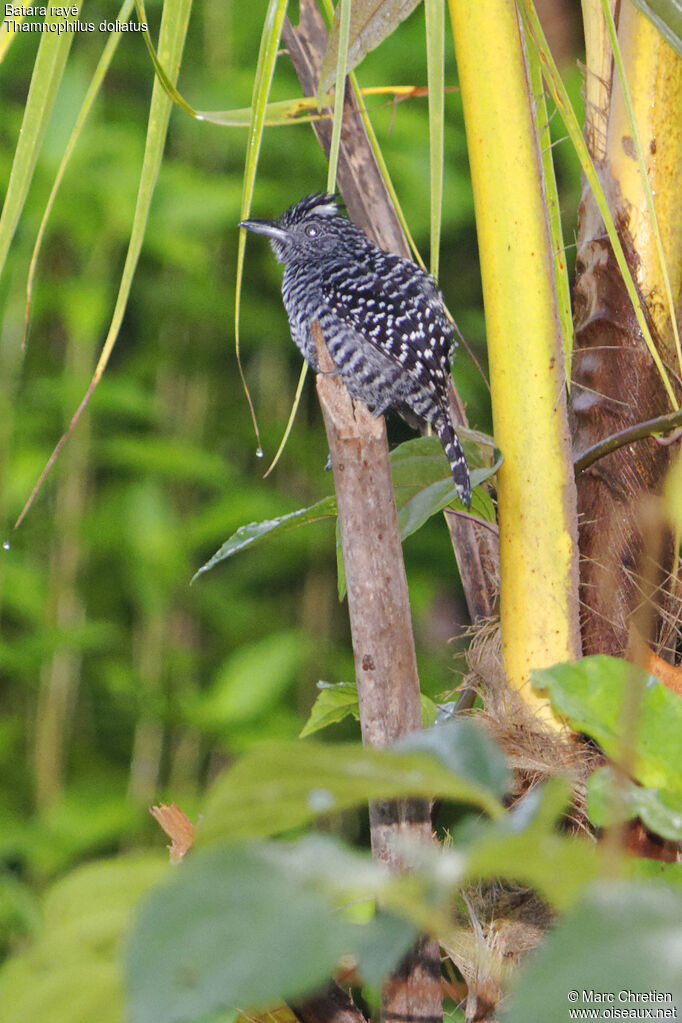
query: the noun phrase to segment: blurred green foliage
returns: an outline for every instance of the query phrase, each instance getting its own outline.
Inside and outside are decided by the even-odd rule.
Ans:
[[[310,382],[285,454],[270,479],[261,477],[284,429],[300,368],[279,296],[279,271],[266,244],[248,243],[241,330],[244,366],[257,411],[266,459],[260,462],[234,356],[234,276],[245,132],[199,123],[176,109],[131,297],[111,365],[20,530],[0,559],[0,853],[7,874],[1,876],[0,947],[11,948],[34,927],[33,891],[67,868],[94,855],[164,841],[146,813],[150,802],[172,798],[191,815],[207,782],[233,754],[264,738],[296,737],[315,698],[317,681],[352,678],[352,658],[345,606],[337,604],[333,522],[307,526],[237,557],[189,585],[193,574],[239,525],[285,514],[332,493],[322,421]],[[54,113],[0,287],[0,520],[8,533],[47,458],[87,388],[113,309],[134,209],[154,72],[140,35],[125,35],[57,197],[38,267],[26,349],[23,345],[26,277],[36,233],[63,150],[106,38],[97,33],[75,37]],[[205,0],[193,14],[178,88],[199,109],[248,107],[265,5]],[[405,544],[423,690],[433,697],[460,681],[462,666],[447,641],[467,620],[445,526],[435,518]],[[483,320],[472,206],[459,95],[446,96],[446,162],[440,287],[482,364]],[[425,100],[393,105],[377,98],[372,118],[417,244],[427,245],[428,118]],[[309,125],[265,131],[253,215],[274,216],[307,192],[325,187],[326,166]],[[0,69],[0,180],[7,182],[39,38],[23,34],[14,41]],[[359,71],[361,84],[425,84],[423,13],[418,9],[387,44],[369,56]],[[487,393],[473,362],[460,350],[455,372],[473,426],[491,431]],[[276,68],[272,100],[296,96],[300,88],[284,55]],[[82,17],[96,22],[113,14],[107,4],[93,2]],[[392,422],[388,432],[394,442],[410,436],[403,424]],[[161,4],[149,2],[147,9],[155,38]],[[336,737],[357,733],[350,722],[336,726]],[[445,82],[457,81],[449,54]]]

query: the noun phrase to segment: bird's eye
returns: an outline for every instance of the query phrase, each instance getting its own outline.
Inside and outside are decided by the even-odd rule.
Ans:
[[[308,237],[313,238],[317,236],[318,232],[318,228],[314,225],[311,224],[306,227],[305,232]]]

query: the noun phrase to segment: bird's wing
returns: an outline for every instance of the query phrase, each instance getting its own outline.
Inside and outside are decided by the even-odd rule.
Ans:
[[[381,265],[368,267],[350,276],[344,267],[332,272],[322,283],[323,296],[333,316],[339,321],[352,329],[411,376],[423,383],[423,368],[444,381],[449,374],[452,326],[445,313],[440,294],[432,279],[409,262],[398,257],[382,255]]]

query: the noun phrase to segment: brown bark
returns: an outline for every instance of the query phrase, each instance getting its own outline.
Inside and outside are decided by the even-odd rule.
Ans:
[[[334,476],[348,597],[363,743],[380,748],[422,727],[420,691],[408,593],[383,417],[374,418],[361,403],[354,404],[337,375],[318,325],[314,324],[318,363],[317,389],[327,432]],[[423,937],[387,983],[383,995],[383,1020],[390,1021],[442,1019],[439,946],[436,941]],[[406,866],[399,847],[401,839],[431,841],[430,809],[425,799],[370,803],[372,855],[398,871]]]
[[[611,434],[670,411],[668,399],[653,361],[640,332],[636,318],[591,193],[585,193],[581,204],[576,279],[574,290],[575,344],[570,411],[574,450],[576,456]],[[659,491],[674,448],[658,445],[653,438],[618,449],[588,468],[578,479],[578,494],[581,565],[581,603],[584,610],[582,628],[584,654],[605,653],[623,657],[627,646],[630,618],[640,599],[643,545],[639,521],[642,498]],[[666,543],[658,579],[672,569],[672,542]],[[628,242],[627,226],[621,217],[621,235],[629,261],[634,264],[636,256]]]
[[[586,136],[656,349],[680,400],[680,369],[673,339],[672,316],[682,325],[682,222],[678,183],[682,172],[682,134],[679,129],[679,105],[682,94],[682,62],[651,23],[633,4],[616,4],[614,14],[647,181],[653,195],[674,309],[667,302],[657,243],[622,89],[595,21],[587,40]],[[669,576],[674,564],[672,537],[659,525],[656,542],[645,540],[651,495],[660,494],[663,479],[676,449],[648,439],[622,447],[595,463],[578,477],[584,653],[625,654],[635,612],[647,599],[647,588],[655,594],[655,621],[646,638],[655,641],[666,660],[674,658],[677,640],[675,581]],[[640,331],[593,195],[585,186],[580,208],[574,305],[576,327],[571,413],[575,452],[579,456],[609,435],[669,412],[673,405]]]

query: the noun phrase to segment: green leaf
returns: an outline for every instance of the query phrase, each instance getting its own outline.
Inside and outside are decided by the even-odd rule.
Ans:
[[[437,437],[422,437],[405,442],[391,453],[391,469],[395,488],[401,541],[415,532],[431,517],[451,505],[464,511],[464,507],[457,497],[449,466]],[[480,448],[466,434],[474,431],[457,431],[465,438],[463,444],[469,465],[473,492],[470,513],[487,521],[495,522],[495,509],[489,496],[479,485],[494,474],[502,463],[502,454],[495,448],[493,465],[486,466],[482,464]]]
[[[42,1023],[87,1023],[92,1020],[102,1023],[121,1023],[124,1013],[120,969],[115,961],[89,960],[85,955],[80,962],[60,962],[59,947],[54,947],[50,964],[36,964],[24,956],[10,959],[0,974],[0,996],[3,1008],[2,1023],[25,1023],[38,1020]]]
[[[509,779],[505,758],[496,743],[480,726],[467,719],[459,719],[422,731],[410,733],[392,744],[392,749],[398,752],[421,752],[433,755],[455,776],[476,780],[497,796],[502,797],[508,789]]]
[[[416,940],[418,935],[417,929],[410,923],[390,913],[378,912],[371,924],[362,935],[360,942],[355,951],[355,956],[360,974],[365,982],[375,988],[380,988],[383,982],[390,974],[393,968],[405,955]]]
[[[396,494],[402,539],[418,528],[432,515],[453,502],[459,505],[440,442],[434,437],[421,437],[403,443],[391,453],[391,468]],[[309,507],[269,520],[253,522],[239,528],[195,574],[192,581],[227,558],[261,540],[270,533],[287,531],[337,514],[336,498],[330,496]],[[502,456],[488,437],[475,431],[460,429],[464,448],[470,465],[479,466],[471,471],[472,483],[475,487],[496,472],[502,461]],[[488,495],[479,490],[473,497],[472,511],[489,521],[494,521],[494,509]],[[345,582],[340,547],[340,538],[337,525],[337,554],[339,586],[339,600],[345,595]],[[494,450],[494,460],[492,466],[484,466],[478,444],[491,446]],[[437,484],[432,490],[430,484]]]
[[[657,886],[662,883],[677,887],[682,888],[682,863],[666,863],[659,860],[654,860],[641,857],[628,857],[623,864],[623,873],[629,880],[654,882]]]
[[[120,31],[112,31],[103,50],[91,79],[74,127],[63,154],[39,228],[30,264],[27,287],[27,307],[30,307],[34,276],[48,221],[65,173],[94,103],[98,96],[119,43],[124,33]],[[129,20],[135,0],[123,0],[123,3],[115,19],[121,24],[125,24]]]
[[[587,792],[587,813],[596,826],[607,827],[639,816],[648,829],[664,838],[674,841],[682,841],[682,800],[679,794],[663,789],[643,788],[624,777],[618,778],[612,767],[604,766],[589,776]]]
[[[645,1009],[669,1009],[682,1003],[682,975],[679,952],[682,941],[682,894],[670,889],[657,890],[651,885],[621,882],[595,884],[580,904],[558,922],[543,944],[519,971],[502,1016],[503,1023],[526,1023],[530,1020],[568,1019],[571,1008],[604,1013],[605,1006],[592,993],[605,993],[604,1001],[613,998],[613,1009],[638,1010],[642,1019]]]
[[[669,375],[662,361],[651,334],[643,301],[638,293],[609,205],[600,176],[594,164],[583,134],[582,127],[573,109],[564,83],[555,64],[534,5],[530,0],[521,0],[519,7],[526,29],[539,53],[545,82],[561,116],[603,219],[606,230],[613,247],[613,251],[645,342],[674,409],[678,409],[679,405],[671,384]]]
[[[252,720],[268,710],[293,681],[300,668],[307,649],[306,638],[297,632],[290,631],[271,634],[254,643],[240,646],[222,665],[210,689],[200,697],[195,708],[187,708],[192,721],[200,727],[212,731],[228,728]]]
[[[334,497],[327,497],[313,505],[274,519],[251,523],[239,528],[221,547],[195,574],[192,581],[225,559],[253,544],[272,532],[286,532],[301,525],[327,518],[336,514],[336,502]]]
[[[635,4],[653,23],[661,33],[666,41],[675,51],[682,58],[682,3],[678,0],[632,0]]]
[[[427,79],[428,84],[429,118],[430,196],[430,270],[435,279],[438,280],[443,194],[444,125],[444,6],[441,0],[425,0]]]
[[[3,270],[9,249],[20,218],[61,80],[75,32],[65,31],[60,33],[47,31],[40,34],[40,43],[33,71],[22,124],[12,165],[10,178],[0,220],[0,275]],[[50,5],[44,21],[47,25],[67,22],[72,25],[79,17],[70,13],[66,19],[52,13]],[[78,13],[80,6],[79,1],[76,5]]]
[[[356,67],[368,52],[380,45],[413,10],[418,4],[420,0],[353,0],[351,11],[347,65],[347,73]],[[340,25],[340,12],[338,4],[331,30],[320,74],[319,87],[320,92],[327,91],[333,83],[338,60]]]
[[[338,723],[350,715],[356,720],[360,720],[357,686],[355,683],[340,682],[336,684],[318,681],[319,693],[312,707],[307,721],[299,736],[303,738],[330,725]],[[438,707],[429,697],[422,693],[420,698],[423,724],[426,729],[436,724]]]
[[[180,1023],[229,1006],[258,1007],[305,995],[323,983],[352,943],[355,927],[336,913],[312,883],[289,869],[278,850],[266,847],[219,847],[194,853],[167,885],[157,888],[140,908],[127,947],[126,961],[131,1023]]]
[[[351,19],[351,0],[338,0],[335,21],[338,32],[335,73],[334,78],[334,98],[333,121],[328,161],[327,193],[332,194],[336,191],[336,180],[344,112],[344,100],[348,58],[348,48]],[[321,78],[318,84],[317,97],[318,108],[322,110],[322,98],[326,90],[320,87],[321,83]]]
[[[548,692],[554,709],[569,720],[574,729],[591,735],[612,759],[620,757],[622,738],[621,719],[628,686],[641,686],[641,701],[637,733],[634,745],[634,763],[629,766],[635,779],[650,788],[668,789],[678,794],[682,793],[682,700],[653,676],[621,659],[599,655],[532,672],[533,685]]]
[[[466,876],[472,880],[503,878],[535,888],[554,906],[560,909],[573,905],[587,884],[599,875],[600,865],[594,843],[585,839],[557,834],[555,828],[569,796],[567,782],[558,778],[527,794],[518,806],[498,822],[483,825],[480,836],[472,842],[467,852]]]
[[[473,803],[495,818],[502,813],[498,799],[502,789],[501,754],[486,735],[471,725],[464,729],[462,721],[437,726],[423,734],[418,752],[364,749],[357,744],[269,743],[247,753],[222,775],[208,795],[197,839],[202,844],[228,838],[235,839],[273,835],[299,826],[321,815],[365,804],[368,800],[439,796],[459,802]],[[455,766],[457,773],[449,770],[439,758],[444,758]]]
[[[41,1023],[82,1023],[93,1020],[103,1023],[120,1023],[124,1017],[119,959],[119,946],[136,902],[168,869],[166,856],[135,854],[80,867],[58,882],[48,893],[45,899],[42,930],[38,939],[20,954],[7,961],[0,972],[0,1000],[3,1023],[24,1023],[35,1020]]]
[[[269,97],[288,0],[269,0],[262,31],[258,59],[254,78],[250,121],[242,189],[240,221],[248,218],[252,201]],[[240,311],[247,229],[239,230],[235,284],[235,352],[240,377],[249,406],[256,435],[260,446],[260,441],[255,412],[242,367],[240,347]]]
[[[350,715],[359,721],[359,708],[356,684],[343,682],[335,684],[319,681],[318,686],[319,692],[312,707],[307,721],[300,733],[300,738],[305,737],[328,726],[342,721]]]
[[[152,94],[144,156],[130,238],[116,302],[107,336],[95,372],[93,383],[98,381],[106,366],[114,346],[124,316],[144,238],[152,199],[158,178],[164,150],[172,104],[159,81],[155,79]],[[191,9],[191,0],[164,0],[158,48],[158,52],[166,67],[171,69],[168,73],[171,81],[175,82],[180,67]]]
[[[543,183],[554,268],[554,276],[557,299],[557,310],[561,324],[566,386],[570,391],[573,344],[573,324],[568,267],[561,220],[561,214],[550,127],[551,119],[548,112],[545,92],[543,86],[540,54],[532,37],[527,37],[526,42],[529,77],[529,82],[532,92],[538,136],[538,144],[542,166]]]

